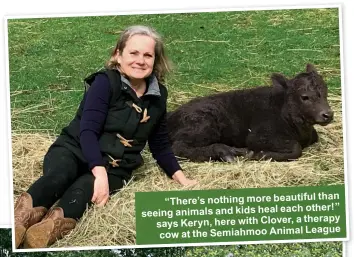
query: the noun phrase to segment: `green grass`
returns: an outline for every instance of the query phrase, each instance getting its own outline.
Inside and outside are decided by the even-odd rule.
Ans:
[[[174,72],[168,78],[166,83],[169,89],[169,111],[188,99],[198,96],[214,93],[221,90],[269,84],[271,72],[281,72],[290,77],[304,70],[306,62],[314,63],[327,81],[331,92],[340,95],[340,69],[338,8],[318,9],[198,13],[89,17],[13,19],[8,21],[8,28],[12,122],[12,129],[18,131],[30,130],[37,131],[47,131],[56,134],[71,120],[82,97],[83,91],[82,81],[84,77],[103,66],[121,31],[129,25],[140,24],[153,26],[163,36],[168,54],[175,67]]]
[[[84,257],[88,256],[111,257],[120,257],[124,256],[129,257],[197,257],[342,257],[342,242],[325,242],[282,244],[243,245],[223,246],[188,247],[154,248],[147,248],[135,249],[135,253],[134,255],[130,249],[124,249],[120,250],[121,255],[115,255],[111,250],[59,251],[49,253],[43,252],[21,253],[13,254],[11,248],[11,231],[8,229],[0,229],[0,237],[1,241],[0,246],[0,253],[2,249],[8,250],[11,256],[22,257],[41,257],[45,256],[60,257]]]
[[[256,257],[342,257],[342,242],[316,242],[312,243],[305,243],[283,244],[274,244],[252,245],[219,246],[195,247],[187,249],[186,257]]]

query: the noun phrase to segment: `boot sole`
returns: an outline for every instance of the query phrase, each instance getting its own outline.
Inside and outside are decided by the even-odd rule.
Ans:
[[[16,225],[15,228],[15,247],[18,248],[21,244],[22,243],[26,232],[26,228],[24,226],[20,225]]]
[[[24,248],[44,248],[48,247],[49,242],[51,233],[54,228],[54,224],[53,220],[49,219],[47,219],[30,227],[27,231],[25,235],[24,242]]]

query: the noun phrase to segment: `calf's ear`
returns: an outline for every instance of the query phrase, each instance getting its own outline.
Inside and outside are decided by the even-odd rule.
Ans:
[[[317,71],[313,64],[309,63],[306,65],[306,72],[308,73],[312,72],[316,74],[317,74]]]
[[[283,75],[279,73],[273,73],[271,77],[272,82],[274,87],[282,89],[286,89],[288,86],[288,79]]]

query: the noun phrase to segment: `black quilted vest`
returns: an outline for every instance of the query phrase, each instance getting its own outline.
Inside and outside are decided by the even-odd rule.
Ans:
[[[100,73],[105,73],[108,77],[110,81],[110,99],[108,112],[102,132],[99,138],[99,145],[105,162],[105,166],[111,171],[124,169],[131,171],[143,164],[143,160],[140,153],[146,145],[148,138],[155,126],[159,121],[166,109],[167,91],[165,87],[159,83],[155,84],[155,88],[148,88],[146,93],[140,98],[138,98],[132,88],[121,81],[121,74],[116,70],[103,70],[89,76],[85,79],[86,91],[94,80],[96,75]],[[80,105],[74,118],[67,127],[64,128],[54,144],[64,146],[71,150],[82,162],[87,163],[81,151],[79,134],[80,132],[80,122],[84,105],[85,96]],[[148,120],[143,123],[144,111],[147,112]]]

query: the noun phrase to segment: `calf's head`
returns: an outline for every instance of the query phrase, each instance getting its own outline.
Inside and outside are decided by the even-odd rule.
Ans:
[[[286,104],[291,116],[304,121],[310,124],[315,124],[326,125],[333,120],[333,112],[330,107],[327,100],[327,95],[328,91],[327,86],[322,77],[316,70],[312,64],[307,64],[306,68],[306,72],[298,74],[294,78],[289,80],[281,74],[273,74],[272,79],[274,87],[281,88],[285,93]]]

